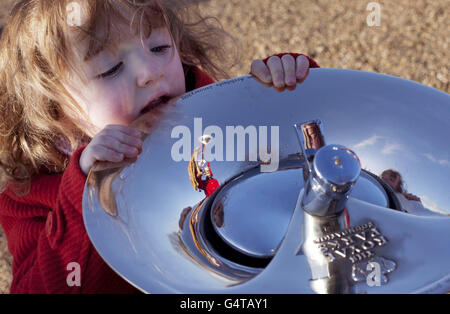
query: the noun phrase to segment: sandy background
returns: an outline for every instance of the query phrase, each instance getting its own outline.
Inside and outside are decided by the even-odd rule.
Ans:
[[[409,79],[449,93],[450,35],[450,0],[393,0],[377,1],[381,8],[381,26],[368,27],[367,16],[371,13],[366,9],[370,1],[356,0],[329,1],[325,0],[196,0],[207,15],[217,16],[224,27],[240,41],[243,49],[241,63],[230,72],[234,76],[248,74],[251,60],[280,52],[301,52],[313,57],[322,67],[345,68],[383,73]],[[11,280],[11,258],[8,252],[6,240],[0,228],[0,293],[8,293]],[[0,26],[3,25],[14,0],[0,0]]]

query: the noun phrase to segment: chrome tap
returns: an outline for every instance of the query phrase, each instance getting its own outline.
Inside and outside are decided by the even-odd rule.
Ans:
[[[304,169],[305,191],[302,198],[301,205],[306,212],[312,215],[323,217],[335,216],[341,214],[345,207],[346,201],[352,188],[355,184],[359,176],[361,169],[359,160],[355,153],[346,147],[339,145],[327,145],[326,147],[320,120],[314,120],[299,125],[295,125],[303,156],[305,157]]]
[[[327,251],[318,239],[330,234],[349,228],[344,212],[347,199],[360,174],[361,168],[359,160],[355,153],[346,147],[339,145],[326,145],[320,120],[315,120],[304,123],[294,125],[297,134],[304,159],[303,178],[305,182],[304,189],[300,194],[298,204],[304,212],[305,217],[303,226],[304,240],[301,249],[306,256],[311,267],[312,277],[311,285],[312,289],[319,293],[349,293],[348,274],[348,267],[344,265],[345,261],[337,260],[333,254]]]

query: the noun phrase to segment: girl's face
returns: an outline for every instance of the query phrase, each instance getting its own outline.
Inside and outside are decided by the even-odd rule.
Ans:
[[[401,179],[402,181],[401,176],[400,176],[396,174],[392,173],[393,174],[385,175],[383,178],[392,188],[394,191],[398,192],[400,191]]]
[[[111,124],[128,125],[152,106],[149,104],[161,98],[165,100],[184,94],[186,90],[184,73],[182,65],[177,49],[172,43],[170,34],[166,27],[153,29],[149,38],[145,39],[143,46],[139,36],[133,35],[128,27],[122,27],[120,40],[113,53],[105,49],[85,62],[79,62],[81,69],[86,72],[88,80],[86,85],[79,81],[69,82],[66,87],[70,94],[85,111],[96,130],[90,130],[91,135],[94,135],[106,126]],[[83,50],[87,51],[87,45],[79,44]]]

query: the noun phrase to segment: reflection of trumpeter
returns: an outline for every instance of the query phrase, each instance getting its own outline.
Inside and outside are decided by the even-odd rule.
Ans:
[[[188,170],[191,183],[195,190],[203,190],[207,197],[213,193],[220,185],[218,181],[213,178],[213,174],[210,167],[210,162],[207,162],[204,157],[204,151],[205,147],[211,139],[211,135],[204,135],[199,139],[202,144],[201,148],[199,147],[195,148],[190,160],[188,167]],[[201,152],[201,159],[198,158]]]

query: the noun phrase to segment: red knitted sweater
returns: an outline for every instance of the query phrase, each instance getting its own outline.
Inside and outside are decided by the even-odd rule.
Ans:
[[[101,258],[91,243],[84,226],[82,216],[82,197],[86,178],[79,166],[79,158],[85,146],[77,149],[73,154],[66,170],[61,174],[54,174],[42,173],[33,180],[30,193],[24,197],[18,197],[9,189],[0,195],[0,222],[5,232],[8,242],[8,247],[13,257],[13,281],[10,289],[10,293],[134,293],[138,291],[114,272]],[[213,83],[212,79],[198,68],[192,67],[193,71],[186,77],[186,86],[197,88]],[[314,60],[310,59],[310,67],[318,67]],[[79,276],[75,278],[75,272],[79,270]],[[292,54],[295,58],[299,54]]]

